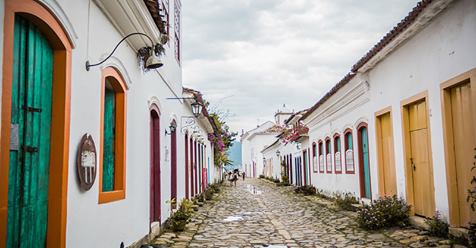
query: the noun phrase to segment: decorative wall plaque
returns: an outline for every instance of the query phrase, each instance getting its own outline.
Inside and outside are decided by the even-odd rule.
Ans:
[[[94,183],[96,177],[97,167],[97,161],[96,157],[97,157],[96,149],[94,141],[91,135],[85,134],[82,138],[78,149],[77,158],[76,169],[77,167],[77,173],[81,189],[86,191],[90,189]]]

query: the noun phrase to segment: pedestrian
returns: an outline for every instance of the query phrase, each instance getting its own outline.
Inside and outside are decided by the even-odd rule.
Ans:
[[[244,171],[242,172],[243,182],[245,179],[245,172]]]

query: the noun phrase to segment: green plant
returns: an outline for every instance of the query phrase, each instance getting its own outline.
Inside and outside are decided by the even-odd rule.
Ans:
[[[316,193],[316,188],[310,185],[306,185],[304,186],[300,186],[295,189],[295,193],[301,193],[305,195],[315,195]]]
[[[280,180],[276,178],[277,179],[272,180],[276,183],[279,183],[280,181]]]
[[[470,203],[471,208],[473,212],[476,211],[476,176],[473,176],[470,183],[471,183],[472,187],[468,190],[467,202]],[[476,223],[469,223],[468,238],[468,242],[471,248],[472,247],[476,247]],[[471,170],[472,172],[476,167],[476,148],[474,148],[474,160]]]
[[[193,204],[190,200],[186,199],[183,199],[180,204],[179,208],[174,212],[166,222],[166,226],[175,232],[179,232],[184,230],[187,222],[192,216],[193,214]]]
[[[475,223],[471,223],[469,224],[468,233],[468,241],[469,247],[476,248],[476,225]]]
[[[266,177],[263,175],[259,175],[260,180],[261,179],[264,179]]]
[[[428,230],[430,235],[438,237],[447,238],[448,236],[449,228],[449,224],[441,218],[441,214],[437,211],[434,216],[430,219],[425,220],[426,224],[430,225],[429,226],[429,230]]]
[[[287,175],[282,175],[281,182],[285,182],[288,183],[289,181],[289,179]]]
[[[335,194],[334,199],[334,201],[339,208],[343,210],[352,211],[355,209],[352,205],[355,204],[359,203],[357,199],[352,193],[348,192],[346,193],[341,194],[339,193]]]
[[[384,197],[374,201],[370,205],[366,205],[358,211],[357,220],[358,225],[363,228],[369,230],[375,230],[388,227],[399,226],[404,226],[408,225],[410,206],[402,199],[395,196],[391,197]]]

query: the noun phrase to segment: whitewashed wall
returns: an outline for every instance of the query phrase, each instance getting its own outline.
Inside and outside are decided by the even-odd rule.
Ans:
[[[63,12],[77,35],[74,39],[75,47],[72,52],[71,119],[70,138],[70,152],[68,176],[67,226],[66,247],[118,247],[121,242],[129,245],[141,238],[149,232],[149,171],[150,167],[149,154],[149,100],[157,97],[161,115],[161,157],[162,221],[168,217],[169,211],[166,201],[170,196],[170,136],[164,136],[164,130],[173,118],[178,118],[183,114],[181,101],[164,100],[168,97],[180,96],[182,92],[181,69],[174,56],[174,45],[166,46],[165,66],[157,71],[144,72],[139,69],[136,53],[126,42],[122,44],[111,59],[101,67],[93,67],[89,72],[85,70],[85,63],[88,59],[93,63],[98,61],[110,52],[119,40],[123,38],[93,1],[57,0],[59,1],[48,1],[58,5],[52,13]],[[83,134],[90,133],[98,146],[100,142],[101,69],[108,65],[116,65],[124,77],[129,88],[127,92],[126,177],[126,199],[104,204],[98,204],[98,175],[91,191],[83,192],[79,190],[75,169],[76,149]],[[184,196],[184,174],[183,167],[184,161],[183,134],[178,133],[177,142],[178,154],[177,158],[178,172],[177,178],[179,198]],[[0,11],[3,19],[3,1],[0,1]],[[170,1],[172,11],[174,1]],[[207,150],[208,155],[213,154]]]
[[[304,120],[304,124],[309,127],[309,144],[311,155],[311,181],[314,186],[323,191],[330,194],[337,192],[350,192],[357,196],[360,196],[359,171],[359,167],[357,150],[358,146],[356,128],[362,122],[368,123],[370,114],[367,110],[368,106],[368,88],[361,78],[355,76],[347,85],[342,88],[308,117]],[[342,167],[344,171],[340,174],[335,174],[334,169],[334,158],[332,155],[333,173],[328,173],[314,172],[313,167],[312,148],[312,144],[316,142],[316,156],[318,156],[318,144],[319,140],[323,141],[325,150],[325,141],[326,137],[331,138],[331,154],[334,154],[333,137],[336,133],[341,134]],[[345,170],[344,144],[343,133],[348,128],[352,129],[353,139],[355,174],[347,174]],[[377,184],[374,188],[374,178],[376,178],[376,173],[374,169],[373,160],[370,160],[372,191],[374,195]],[[369,140],[372,147],[372,140]]]
[[[369,104],[370,115],[377,111],[391,105],[393,111],[392,115],[394,139],[398,194],[405,197],[405,186],[402,125],[400,105],[400,101],[408,98],[424,91],[428,91],[428,103],[430,119],[432,157],[436,207],[443,215],[448,216],[448,204],[445,162],[440,91],[440,84],[449,79],[476,67],[476,51],[474,44],[476,37],[476,2],[472,0],[461,0],[453,3],[442,13],[433,20],[429,25],[386,58],[368,73],[370,85],[371,102]],[[376,161],[375,137],[375,117],[369,123],[369,133],[371,161]],[[372,180],[376,182],[375,177],[372,173]]]

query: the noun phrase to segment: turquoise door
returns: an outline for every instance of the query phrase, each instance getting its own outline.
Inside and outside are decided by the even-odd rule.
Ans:
[[[20,247],[45,247],[47,227],[49,170],[50,158],[50,137],[53,63],[53,51],[45,38],[33,24],[23,18],[15,17],[14,50],[12,88],[11,117],[10,163],[9,168],[7,240],[6,247],[16,248]]]
[[[359,129],[361,145],[360,143],[360,153],[362,165],[361,166],[361,183],[363,183],[362,197],[369,198],[370,200],[371,196],[370,175],[369,160],[368,139],[368,135],[367,128],[365,127],[361,127],[363,128]]]

